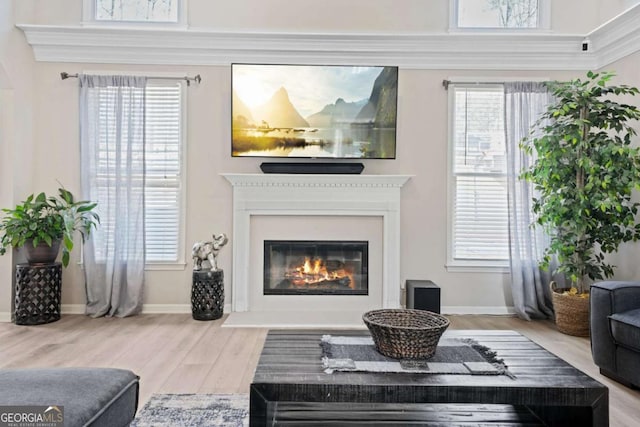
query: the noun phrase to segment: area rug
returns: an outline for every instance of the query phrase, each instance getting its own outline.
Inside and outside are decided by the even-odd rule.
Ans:
[[[471,339],[442,338],[438,344],[435,355],[430,359],[407,360],[390,358],[381,354],[376,350],[371,337],[323,335],[320,344],[323,352],[322,363],[326,373],[330,374],[336,371],[348,371],[435,374],[480,375],[505,375],[513,377],[501,359],[497,358],[495,352]]]
[[[244,394],[154,394],[129,427],[199,427],[203,426],[228,427],[243,427],[249,425],[249,396]]]

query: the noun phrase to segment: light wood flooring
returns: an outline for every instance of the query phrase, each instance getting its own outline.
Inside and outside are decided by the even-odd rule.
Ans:
[[[223,319],[205,322],[194,321],[189,314],[152,314],[122,319],[110,318],[91,319],[82,315],[66,315],[59,321],[47,325],[31,326],[19,326],[9,323],[0,323],[0,368],[104,366],[130,369],[141,377],[140,408],[155,393],[248,393],[250,385],[267,330],[255,328],[220,328]],[[449,316],[455,329],[509,329],[518,331],[609,387],[610,393],[610,426],[640,426],[640,391],[629,389],[599,374],[598,369],[592,362],[589,339],[572,337],[558,333],[551,322],[543,321],[527,322],[513,317],[493,316]]]

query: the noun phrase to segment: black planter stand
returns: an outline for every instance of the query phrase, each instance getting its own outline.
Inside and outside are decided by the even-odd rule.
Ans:
[[[213,320],[221,318],[223,314],[224,300],[224,276],[222,270],[215,271],[205,270],[193,271],[193,281],[191,293],[192,317],[196,320]]]
[[[62,267],[61,262],[31,265],[19,263],[16,267],[16,277],[14,322],[19,325],[35,325],[53,322],[60,319],[61,291]]]

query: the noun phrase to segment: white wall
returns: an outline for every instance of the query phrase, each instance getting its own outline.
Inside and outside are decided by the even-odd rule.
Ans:
[[[367,174],[415,174],[402,190],[402,283],[406,279],[431,279],[442,287],[443,305],[502,307],[511,304],[507,274],[447,273],[444,267],[446,258],[447,94],[440,82],[451,75],[494,76],[513,76],[565,78],[571,75],[566,73],[521,72],[517,73],[401,70],[399,75],[398,148],[396,160],[365,160]],[[257,173],[262,159],[230,158],[230,69],[226,67],[181,67],[179,71],[202,74],[203,82],[188,89],[187,198],[187,248],[195,241],[205,239],[214,232],[231,232],[231,186],[218,174],[222,172]],[[37,188],[55,190],[57,179],[73,191],[79,191],[78,152],[78,95],[77,82],[73,80],[60,81],[60,71],[79,71],[96,69],[96,65],[38,63],[35,71],[36,99],[36,138],[38,149],[34,156],[34,182]],[[149,271],[145,302],[155,304],[189,304],[190,265],[183,271]],[[82,304],[84,300],[81,269],[73,262],[65,272],[63,304]],[[99,70],[171,71],[173,67],[112,66],[99,65]],[[231,286],[231,248],[227,247],[221,252],[220,263],[226,274],[227,289]]]
[[[13,181],[11,162],[13,147],[13,93],[11,89],[9,79],[3,65],[10,27],[12,20],[12,12],[11,3],[3,2],[0,6],[0,206],[10,206],[13,202]],[[5,284],[10,284],[12,275],[11,256],[0,257],[0,274]],[[11,285],[0,286],[0,312],[9,312],[11,307]]]
[[[601,20],[606,21],[614,17],[628,9],[640,4],[640,0],[600,0],[600,4],[599,13]]]
[[[0,170],[0,207],[11,206],[20,199],[21,194],[31,191],[33,179],[33,169],[31,161],[33,154],[33,119],[34,111],[33,88],[33,75],[35,64],[31,50],[24,38],[23,33],[13,26],[16,19],[30,19],[31,9],[26,5],[19,9],[16,1],[0,1]],[[11,309],[11,287],[13,275],[13,264],[22,260],[19,256],[8,254],[0,259],[0,284],[0,313],[8,313]]]
[[[615,273],[615,278],[619,280],[640,280],[640,246],[640,242],[631,242],[621,245],[620,250],[610,258],[611,263],[617,266]],[[640,88],[640,51],[606,67],[606,71],[615,71],[616,75],[613,81],[614,84],[626,84]],[[640,107],[640,96],[633,97],[629,96],[622,101]],[[640,147],[640,136],[635,136],[635,144]],[[640,133],[640,122],[633,127]],[[635,200],[640,201],[640,194],[636,194]]]
[[[14,141],[13,138],[14,131],[13,130],[14,114],[13,109],[13,91],[3,85],[0,85],[0,206],[9,206],[13,204],[13,170],[12,166],[13,148]],[[12,258],[11,253],[0,258],[0,274],[3,279],[2,282],[6,285],[0,286],[0,313],[11,311],[11,298]],[[0,64],[0,76],[6,83],[6,75],[2,66]]]
[[[188,0],[188,11],[189,25],[193,27],[204,27],[216,30],[270,30],[316,32],[443,32],[448,30],[450,0],[308,0],[236,0],[230,1]],[[552,18],[552,30],[559,33],[586,33],[626,9],[633,0],[551,0]],[[20,0],[24,5],[35,9],[30,23],[59,25],[77,25],[82,19],[82,0]]]
[[[261,159],[230,158],[230,67],[120,66],[99,64],[35,63],[22,35],[5,16],[0,21],[0,60],[4,66],[14,94],[13,158],[0,160],[1,165],[12,169],[11,185],[3,184],[1,202],[21,200],[30,192],[41,191],[54,192],[60,182],[75,193],[79,193],[78,91],[76,80],[60,80],[59,73],[100,70],[159,72],[168,71],[202,75],[202,83],[188,88],[186,247],[215,233],[232,231],[230,185],[218,174],[222,172],[258,172]],[[507,274],[447,273],[444,266],[446,258],[447,94],[440,82],[449,76],[547,78],[567,79],[583,73],[553,72],[492,72],[401,69],[399,74],[398,135],[397,160],[365,160],[365,174],[411,174],[416,176],[402,189],[402,279],[430,279],[442,287],[442,305],[481,307],[488,310],[512,305]],[[214,29],[244,29],[294,31],[444,31],[447,23],[448,1],[400,0],[326,0],[322,2],[303,0],[239,0],[224,3],[201,0],[189,0],[191,25]],[[49,24],[79,24],[81,17],[80,0],[12,0],[17,16],[14,22]],[[185,269],[170,271],[148,271],[145,304],[189,304],[191,274],[189,262]],[[599,24],[598,2],[567,1],[554,1],[553,27],[556,31],[585,33]],[[80,251],[76,251],[63,278],[63,304],[84,304],[83,274],[77,262]],[[628,83],[640,85],[636,56],[619,64]],[[227,247],[220,253],[220,265],[225,270],[228,302],[231,279],[231,248]],[[633,274],[636,263],[629,259],[619,268],[620,275]],[[8,311],[6,286],[0,286],[0,312]],[[1,275],[6,278],[10,274],[3,259]],[[5,197],[5,191],[14,193]]]

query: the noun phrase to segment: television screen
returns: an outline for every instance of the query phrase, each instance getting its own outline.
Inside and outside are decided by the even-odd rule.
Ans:
[[[232,64],[232,156],[308,158],[362,158],[395,159],[398,67],[331,66]]]

